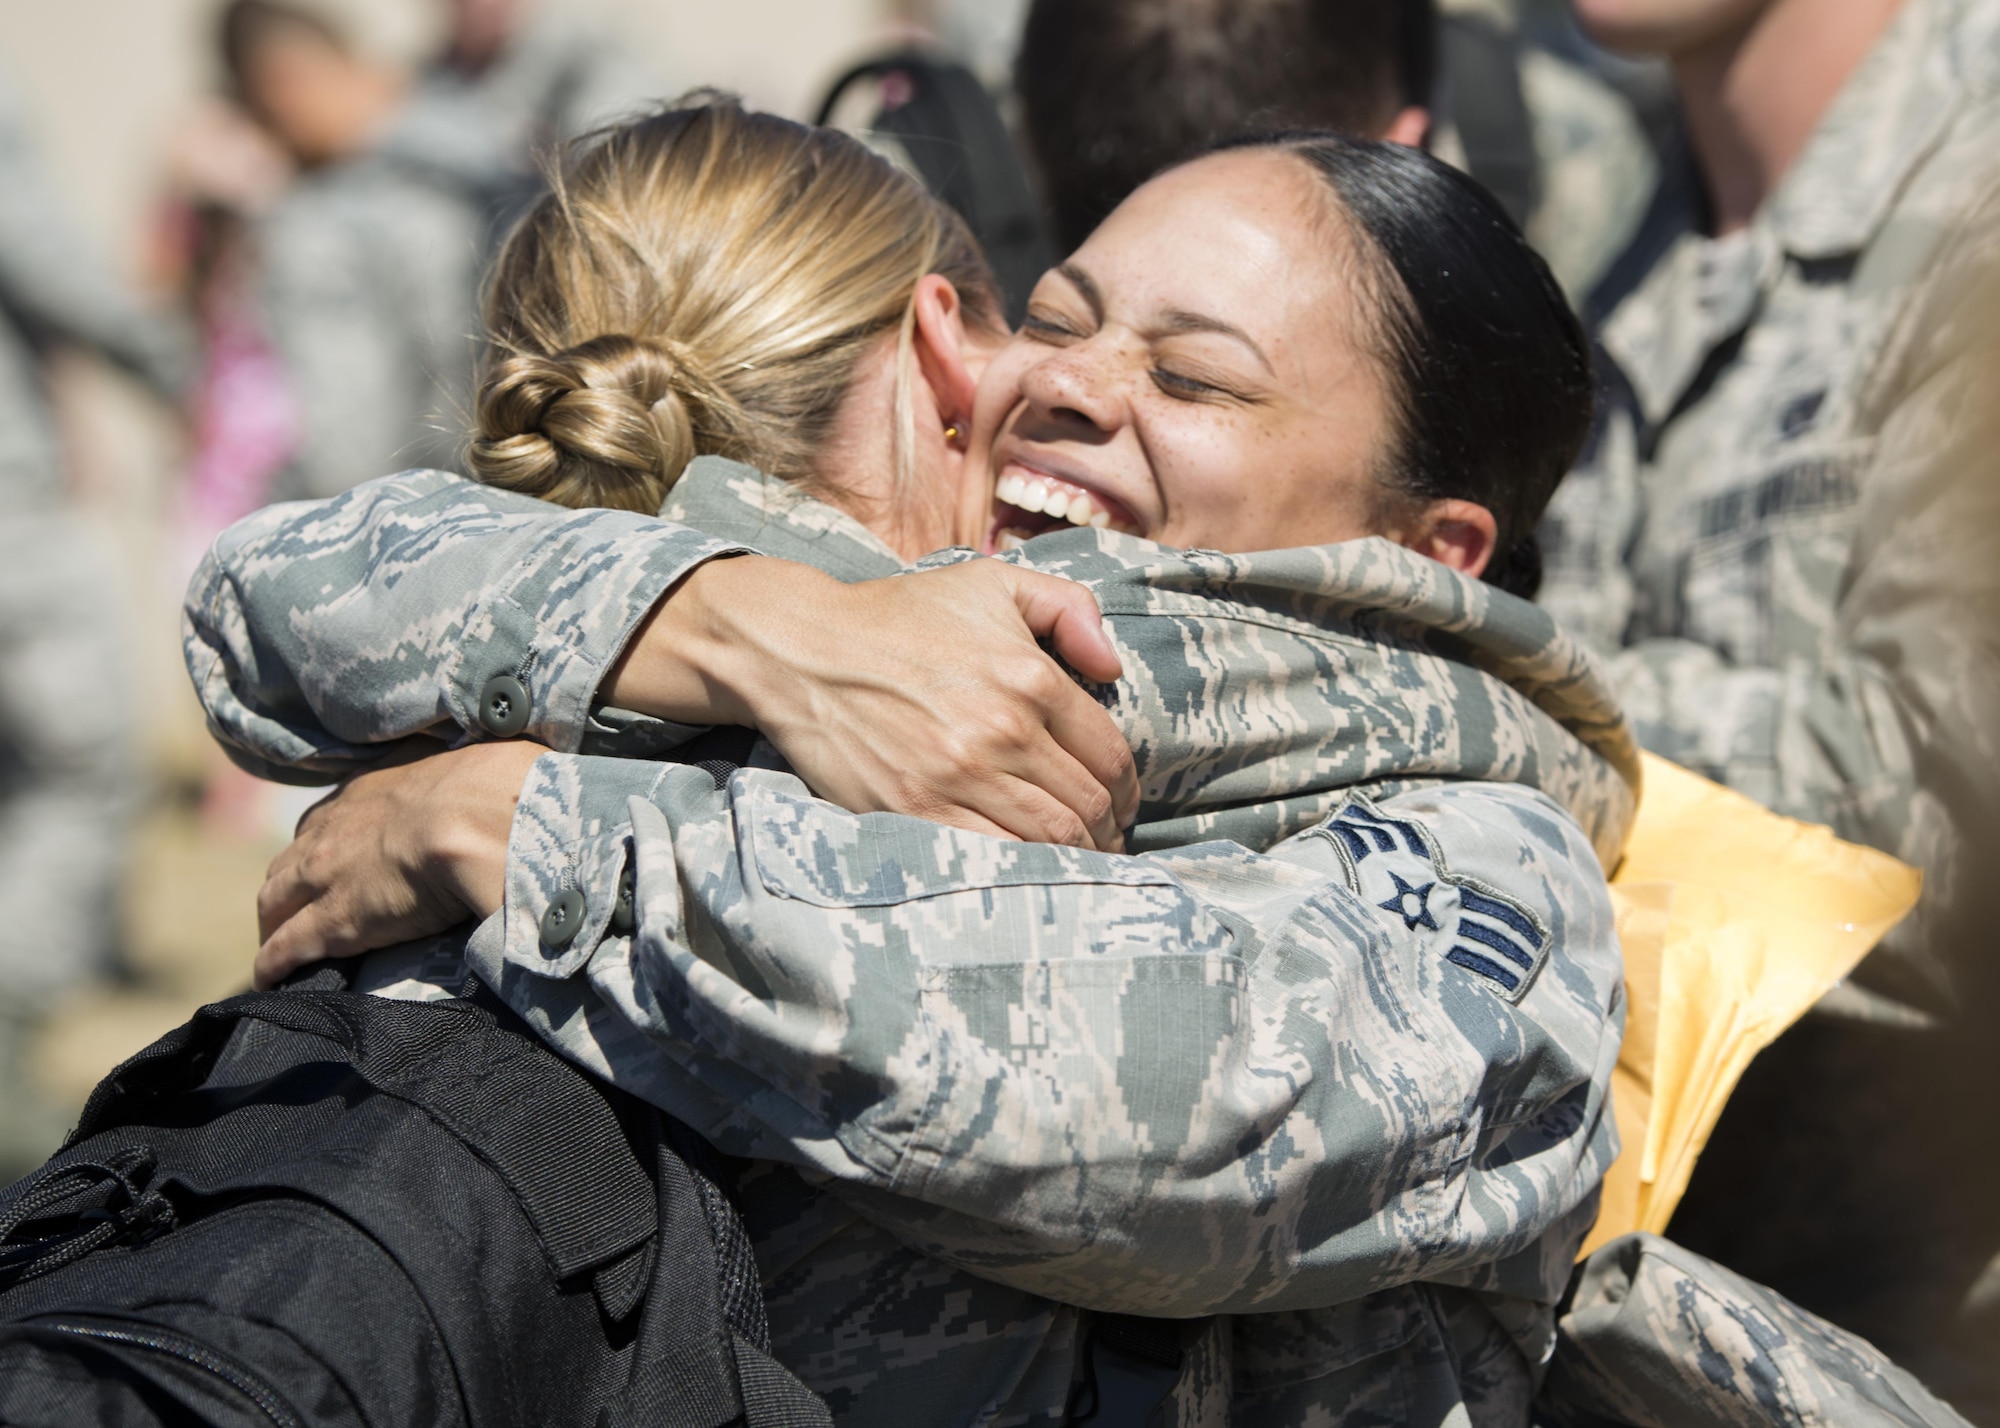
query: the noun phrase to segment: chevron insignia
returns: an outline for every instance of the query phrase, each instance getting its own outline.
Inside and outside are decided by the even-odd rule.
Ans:
[[[1471,974],[1512,1002],[1529,987],[1546,957],[1550,935],[1534,912],[1495,890],[1451,874],[1424,830],[1418,824],[1382,815],[1366,798],[1356,795],[1318,829],[1342,853],[1353,889],[1400,933],[1422,935],[1438,947],[1443,960]]]

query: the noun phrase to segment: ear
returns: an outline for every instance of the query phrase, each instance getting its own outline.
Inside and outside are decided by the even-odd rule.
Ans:
[[[1409,532],[1398,537],[1402,544],[1475,579],[1481,576],[1494,555],[1497,542],[1497,521],[1486,507],[1463,499],[1440,499],[1427,504]]]
[[[1431,116],[1429,110],[1422,106],[1408,106],[1399,111],[1386,129],[1379,137],[1385,141],[1415,148],[1424,148],[1431,126]]]
[[[931,390],[938,413],[945,423],[969,429],[977,375],[972,367],[983,355],[969,339],[963,301],[951,281],[932,273],[919,280],[913,299],[914,319],[913,346],[921,376]]]

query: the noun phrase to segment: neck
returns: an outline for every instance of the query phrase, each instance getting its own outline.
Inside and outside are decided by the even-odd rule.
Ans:
[[[1890,23],[1903,0],[1773,0],[1747,21],[1670,57],[1695,154],[1711,201],[1717,236],[1744,228],[1799,157],[1833,101]]]

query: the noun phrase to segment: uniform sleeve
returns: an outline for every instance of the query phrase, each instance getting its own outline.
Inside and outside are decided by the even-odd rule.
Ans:
[[[990,839],[895,815],[853,815],[814,799],[790,776],[745,769],[719,790],[705,771],[550,755],[532,770],[516,814],[501,937],[484,972],[542,1033],[577,1059],[688,1120],[731,1153],[784,1160],[830,1178],[841,1197],[924,1253],[1063,1302],[1127,1312],[1182,1315],[1324,1306],[1411,1279],[1445,1279],[1551,1299],[1559,1292],[1614,1140],[1604,1101],[1623,1023],[1620,966],[1607,891],[1587,839],[1539,793],[1478,784],[1373,803],[1356,796],[1326,823],[1263,857],[1226,842],[1132,858]],[[612,889],[630,866],[635,934],[624,937]],[[1532,1285],[1480,1276],[1526,1256]]]
[[[528,702],[522,735],[557,749],[576,749],[591,730],[597,688],[635,629],[662,596],[702,561],[743,549],[668,522],[627,512],[571,511],[438,472],[414,472],[374,481],[329,501],[271,506],[238,523],[218,539],[191,582],[183,617],[184,656],[213,734],[241,765],[263,776],[291,782],[326,782],[379,761],[413,737],[456,743],[491,734],[481,716],[482,694],[497,675],[513,679]]]

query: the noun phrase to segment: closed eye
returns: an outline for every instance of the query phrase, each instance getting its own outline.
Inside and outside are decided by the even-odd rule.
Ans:
[[[1220,399],[1249,400],[1244,394],[1222,384],[1167,367],[1155,366],[1150,375],[1157,388],[1170,397],[1182,400],[1211,400]]]
[[[1076,340],[1085,335],[1077,326],[1061,318],[1031,311],[1024,317],[1020,330],[1022,334],[1044,342],[1063,343]]]

